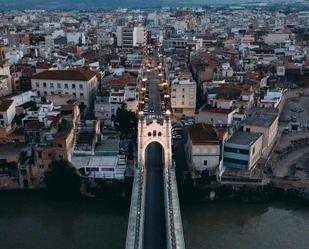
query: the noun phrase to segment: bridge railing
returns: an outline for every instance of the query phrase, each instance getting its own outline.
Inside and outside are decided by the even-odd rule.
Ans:
[[[165,205],[167,233],[167,243],[168,249],[185,249],[185,243],[184,239],[182,222],[179,201],[178,192],[176,178],[175,171],[174,167],[168,167],[165,170],[164,182],[165,196]]]
[[[134,179],[132,190],[129,219],[128,224],[126,242],[126,249],[142,249],[143,247],[144,220],[145,193],[145,181],[146,183],[145,175],[143,171],[143,167],[137,167],[135,174]]]

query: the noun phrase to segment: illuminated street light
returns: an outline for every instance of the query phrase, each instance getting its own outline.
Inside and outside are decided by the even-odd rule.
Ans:
[[[171,115],[171,111],[170,110],[166,110],[165,114],[167,115]]]

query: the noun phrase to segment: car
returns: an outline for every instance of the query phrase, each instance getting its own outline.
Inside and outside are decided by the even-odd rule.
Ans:
[[[289,127],[284,127],[283,132],[283,134],[288,134],[290,132]]]
[[[183,137],[179,134],[175,134],[177,135],[173,135],[172,138],[175,140],[181,140],[182,138]]]
[[[297,122],[297,120],[296,116],[292,116],[291,119],[292,122]]]

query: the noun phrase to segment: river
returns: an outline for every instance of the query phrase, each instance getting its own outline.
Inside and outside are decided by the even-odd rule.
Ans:
[[[119,201],[60,201],[55,201],[39,194],[11,193],[0,193],[0,249],[123,249],[125,243],[129,206],[129,202]],[[182,213],[187,249],[280,249],[309,249],[309,208],[301,205],[283,203],[261,204],[249,204],[230,202],[182,204]]]

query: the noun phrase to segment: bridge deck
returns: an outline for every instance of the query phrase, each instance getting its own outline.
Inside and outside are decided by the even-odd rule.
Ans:
[[[153,143],[149,145],[147,150],[146,175],[147,180],[146,185],[145,209],[144,232],[144,249],[166,249],[166,228],[165,209],[164,196],[163,171],[162,152],[162,148],[158,143]]]

